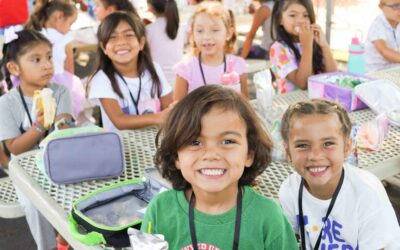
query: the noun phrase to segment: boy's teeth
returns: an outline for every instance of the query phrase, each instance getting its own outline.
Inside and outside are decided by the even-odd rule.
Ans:
[[[201,174],[208,175],[212,176],[221,175],[225,172],[224,171],[223,169],[202,169],[200,170]]]
[[[311,172],[314,172],[315,173],[324,171],[326,168],[327,167],[320,167],[318,168],[309,168],[310,173]]]

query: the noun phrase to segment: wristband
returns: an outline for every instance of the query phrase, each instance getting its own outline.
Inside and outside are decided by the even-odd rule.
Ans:
[[[37,123],[33,123],[32,125],[37,131],[41,133],[44,132],[44,129],[38,126],[37,127]]]

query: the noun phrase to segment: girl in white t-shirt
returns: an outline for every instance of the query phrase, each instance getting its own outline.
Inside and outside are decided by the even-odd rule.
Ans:
[[[337,104],[329,101],[316,99],[291,105],[283,115],[281,126],[281,134],[284,141],[288,160],[296,172],[291,175],[282,183],[279,193],[280,202],[295,230],[302,242],[302,250],[321,249],[400,249],[400,230],[396,215],[382,184],[376,176],[367,171],[345,163],[345,161],[351,150],[352,144],[350,136],[351,128],[351,122],[347,113],[344,108]]]
[[[99,47],[99,66],[90,80],[90,87],[89,98],[97,103],[101,108],[103,127],[109,130],[133,129],[151,125],[158,125],[163,121],[169,111],[167,108],[172,101],[172,97],[171,88],[167,82],[163,73],[158,64],[153,64],[148,46],[146,42],[145,32],[145,28],[141,20],[125,12],[117,11],[106,17],[99,27],[98,33]]]
[[[159,63],[163,70],[169,83],[174,85],[175,81],[175,74],[173,71],[173,66],[180,61],[183,55],[184,43],[184,37],[185,33],[183,27],[180,27],[179,13],[175,0],[148,0],[148,10],[156,16],[156,20],[152,23],[146,26],[146,33],[151,53],[155,62]]]

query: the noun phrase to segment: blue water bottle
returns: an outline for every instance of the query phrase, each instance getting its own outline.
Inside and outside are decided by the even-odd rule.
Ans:
[[[358,74],[364,74],[366,73],[365,64],[365,47],[360,41],[358,37],[353,37],[351,43],[349,47],[349,53],[348,68],[348,72]]]

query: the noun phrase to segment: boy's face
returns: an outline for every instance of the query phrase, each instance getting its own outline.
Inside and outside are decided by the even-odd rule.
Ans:
[[[341,129],[342,126],[338,117],[336,114],[329,114],[325,115],[317,114],[312,115],[296,116],[292,118],[289,131],[288,140],[286,147],[288,158],[294,168],[305,180],[305,185],[310,193],[322,199],[329,199],[335,190],[341,175],[342,166],[351,148],[351,139],[344,139],[343,133]]]
[[[400,0],[382,0],[379,5],[384,15],[393,26],[397,25],[400,21]]]
[[[250,167],[253,162],[253,154],[249,152],[247,138],[247,128],[246,124],[243,120],[236,112],[224,110],[220,108],[212,108],[209,112],[204,115],[201,120],[201,133],[199,137],[190,144],[178,150],[178,156],[176,162],[176,166],[181,172],[183,176],[191,185],[195,193],[198,192],[210,194],[225,194],[229,195],[237,192],[238,182],[244,171],[245,167]]]

